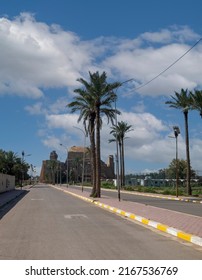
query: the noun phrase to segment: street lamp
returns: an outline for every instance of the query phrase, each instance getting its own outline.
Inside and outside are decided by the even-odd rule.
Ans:
[[[116,169],[117,175],[116,173],[117,178],[116,182],[117,182],[118,195],[118,199],[119,201],[121,200],[120,185],[119,167],[119,147],[117,133],[117,129],[116,131]],[[116,91],[117,93],[118,88],[124,84],[130,82],[134,80],[135,79],[131,79],[127,80],[121,83],[120,84],[117,88]],[[116,128],[118,123],[117,113],[117,111],[115,114],[115,122]],[[115,110],[115,112],[117,109],[116,103],[117,99],[117,95],[114,102]]]
[[[68,188],[68,148],[64,146],[64,145],[60,143],[60,146],[64,147],[67,151],[67,157],[66,170],[66,185]]]
[[[179,169],[178,154],[178,135],[180,134],[180,130],[178,126],[173,126],[174,135],[176,140],[176,197],[178,197],[178,193],[179,179]]]
[[[117,172],[116,177],[116,182],[118,193],[118,199],[120,202],[121,198],[120,189],[120,184],[119,169],[119,146],[118,141],[117,128],[116,131],[116,174]],[[118,123],[117,116],[117,112],[115,115],[115,122],[116,128]],[[117,110],[116,103],[116,99],[118,98],[115,98],[115,111]]]
[[[78,127],[74,126],[73,127],[81,131],[84,135],[84,139],[83,152],[83,157],[82,172],[82,191],[83,193],[84,183],[84,179],[85,165],[85,153],[86,141],[87,133],[82,129]]]

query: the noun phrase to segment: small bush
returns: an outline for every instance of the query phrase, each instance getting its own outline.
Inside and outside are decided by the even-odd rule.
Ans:
[[[104,181],[101,183],[101,187],[108,189],[116,189],[115,185],[113,183],[105,181]]]

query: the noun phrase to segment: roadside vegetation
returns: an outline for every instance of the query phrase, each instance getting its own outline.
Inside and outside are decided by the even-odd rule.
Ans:
[[[135,186],[127,185],[127,184],[120,190],[132,191],[136,192],[149,193],[160,194],[167,195],[176,196],[176,190],[175,186],[147,186],[133,185]],[[202,185],[198,183],[193,183],[195,184],[191,184],[192,190],[192,196],[198,197],[202,197]],[[117,189],[113,182],[103,181],[102,180],[101,187],[104,189]],[[178,192],[179,196],[187,196],[187,193],[186,186],[180,186]]]
[[[16,186],[21,186],[23,182],[24,181],[28,180],[30,176],[29,177],[28,171],[30,167],[30,165],[22,158],[24,157],[19,157],[18,154],[12,151],[5,151],[1,149],[0,150],[0,173],[11,175],[15,176],[15,180]]]

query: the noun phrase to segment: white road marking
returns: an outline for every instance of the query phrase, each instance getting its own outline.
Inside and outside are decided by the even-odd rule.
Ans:
[[[87,216],[83,214],[66,214],[68,215],[64,215],[64,218],[68,219],[77,218],[87,218]]]

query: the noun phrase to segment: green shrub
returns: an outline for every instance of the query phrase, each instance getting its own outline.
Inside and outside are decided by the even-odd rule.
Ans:
[[[101,187],[108,189],[116,189],[115,185],[111,182],[106,181],[102,181],[104,182],[101,182]]]

